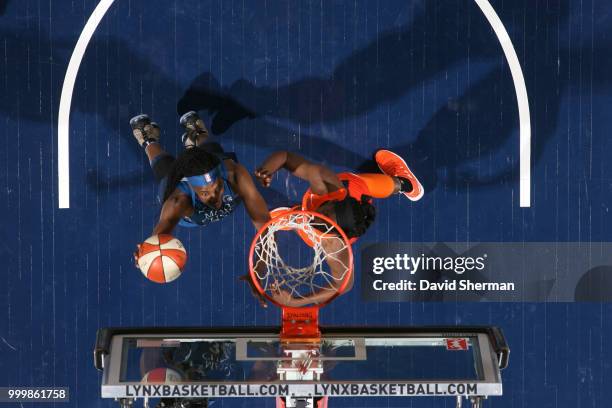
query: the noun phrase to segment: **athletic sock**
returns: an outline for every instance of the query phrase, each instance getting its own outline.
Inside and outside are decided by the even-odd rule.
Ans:
[[[399,193],[408,193],[412,191],[413,189],[412,183],[407,179],[401,177],[397,177],[400,183],[400,189]]]
[[[147,146],[154,143],[159,143],[159,141],[154,139],[145,137],[141,146],[142,148],[146,150]]]

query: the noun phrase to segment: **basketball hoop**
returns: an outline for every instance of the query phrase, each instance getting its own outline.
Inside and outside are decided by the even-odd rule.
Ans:
[[[282,337],[315,341],[319,339],[318,316],[318,309],[328,304],[345,290],[351,281],[353,270],[353,256],[351,246],[345,233],[333,220],[317,212],[286,209],[272,211],[273,218],[257,232],[250,249],[249,259],[250,275],[256,290],[270,302],[282,308],[283,316]]]

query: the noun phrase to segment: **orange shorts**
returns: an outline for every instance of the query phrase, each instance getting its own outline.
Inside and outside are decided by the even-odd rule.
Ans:
[[[363,173],[365,174],[343,173],[339,173],[337,178],[342,181],[346,188],[346,193],[344,189],[321,196],[316,195],[312,193],[310,188],[306,191],[303,197],[301,206],[302,210],[310,210],[315,211],[322,202],[331,199],[338,199],[348,193],[348,195],[359,201],[363,200],[365,195],[370,202],[372,198],[386,198],[393,194],[395,189],[395,184],[393,178],[387,175],[383,174]],[[349,239],[351,244],[357,241],[357,237]]]
[[[364,195],[374,198],[386,198],[390,196],[394,193],[395,185],[393,178],[387,175],[383,174],[366,173],[362,174],[346,173],[339,173],[338,178],[342,181],[347,183],[348,192],[350,196],[360,201],[363,195]]]
[[[394,193],[395,185],[393,178],[387,175],[383,174],[363,173],[365,174],[343,173],[339,173],[338,178],[346,187],[349,196],[350,196],[361,202],[364,195],[370,198],[386,198]],[[302,209],[307,210],[315,210],[322,202],[322,200],[332,199],[342,191],[333,192],[322,196],[312,194],[309,188],[305,193],[302,200]]]

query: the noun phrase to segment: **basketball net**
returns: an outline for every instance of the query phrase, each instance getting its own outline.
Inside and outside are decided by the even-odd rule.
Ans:
[[[310,294],[325,291],[336,292],[339,286],[351,272],[352,267],[342,255],[350,248],[336,232],[339,228],[327,222],[315,213],[300,211],[293,211],[279,216],[255,240],[255,256],[257,260],[253,268],[264,292],[284,290],[288,292],[291,297],[303,299]],[[288,265],[280,254],[275,235],[278,231],[294,230],[313,250],[312,264],[304,267],[295,267]],[[335,275],[326,270],[330,265],[335,269]]]

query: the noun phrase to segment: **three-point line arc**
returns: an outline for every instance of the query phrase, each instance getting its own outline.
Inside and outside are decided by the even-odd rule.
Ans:
[[[519,115],[519,150],[519,203],[521,207],[530,207],[531,201],[531,126],[528,96],[523,72],[513,44],[501,20],[488,0],[474,0],[481,10],[490,24],[500,43],[509,66],[514,84],[517,99]],[[93,11],[80,35],[69,62],[62,89],[59,107],[58,122],[58,150],[57,154],[58,170],[58,204],[60,209],[70,208],[69,140],[69,126],[71,102],[75,83],[84,54],[95,31],[104,16],[115,0],[101,0]]]

